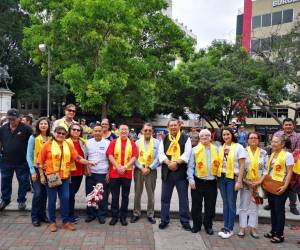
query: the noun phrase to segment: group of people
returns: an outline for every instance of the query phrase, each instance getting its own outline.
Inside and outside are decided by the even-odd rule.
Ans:
[[[2,210],[11,202],[12,178],[15,171],[19,184],[18,197],[19,209],[25,209],[26,193],[29,183],[29,172],[34,191],[31,212],[32,224],[39,227],[42,222],[49,222],[51,233],[58,230],[55,214],[57,194],[60,200],[60,206],[63,229],[74,230],[79,218],[74,211],[76,195],[85,176],[85,188],[87,196],[97,183],[101,183],[104,189],[103,198],[98,207],[87,207],[85,223],[97,219],[101,225],[106,222],[109,193],[112,197],[110,225],[115,225],[119,221],[123,226],[127,226],[129,196],[132,179],[134,180],[134,208],[130,223],[136,223],[141,215],[141,198],[145,184],[148,199],[147,210],[147,218],[150,223],[155,224],[154,211],[154,196],[157,178],[157,168],[161,167],[162,184],[161,191],[161,211],[159,229],[166,229],[170,221],[170,205],[174,187],[176,187],[179,199],[179,216],[183,229],[196,233],[203,227],[208,235],[214,234],[213,225],[217,196],[219,187],[223,203],[224,227],[217,233],[221,238],[226,239],[232,237],[237,207],[236,203],[238,192],[240,192],[239,237],[244,237],[249,229],[249,234],[254,238],[260,238],[257,231],[258,217],[258,208],[262,201],[264,191],[261,187],[267,179],[283,183],[274,193],[266,193],[271,212],[271,231],[263,235],[273,243],[284,242],[285,203],[290,191],[290,184],[300,175],[300,150],[297,146],[291,149],[291,129],[286,127],[292,120],[286,119],[283,124],[284,130],[274,134],[271,142],[272,152],[270,156],[260,146],[260,135],[254,131],[247,134],[247,145],[238,144],[233,128],[227,127],[221,129],[221,146],[216,146],[212,141],[212,133],[207,129],[202,129],[200,133],[193,133],[193,138],[199,136],[198,143],[181,130],[182,124],[175,119],[171,119],[167,125],[169,134],[159,141],[153,137],[153,127],[149,122],[143,125],[141,137],[135,142],[129,139],[130,128],[125,124],[119,125],[118,136],[110,131],[109,119],[104,119],[92,129],[92,138],[85,140],[83,124],[75,123],[76,105],[70,104],[65,107],[65,116],[51,124],[46,117],[41,117],[37,122],[33,133],[30,127],[21,122],[18,110],[12,109],[8,111],[7,116],[9,122],[0,128],[0,140],[2,147],[1,180],[1,196],[0,210]],[[189,185],[191,189],[192,203],[191,214],[193,226],[190,225],[190,216],[188,196]],[[201,212],[204,205],[204,214]],[[48,217],[46,212],[48,206]],[[121,195],[121,205],[119,200]]]

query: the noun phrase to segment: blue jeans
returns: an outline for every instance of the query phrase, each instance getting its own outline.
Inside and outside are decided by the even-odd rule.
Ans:
[[[180,222],[183,224],[188,224],[189,222],[189,212],[188,191],[188,182],[186,179],[180,180],[174,180],[172,173],[169,173],[169,175],[167,181],[162,181],[161,205],[161,222],[165,223],[169,223],[169,216],[170,204],[173,191],[174,187],[176,186],[177,191],[179,199],[179,208]]]
[[[236,214],[236,207],[237,191],[234,190],[235,186],[235,181],[234,179],[230,179],[222,176],[220,180],[220,189],[223,202],[223,207],[224,227],[226,229],[232,231],[234,227],[234,223]]]
[[[41,184],[40,182],[39,173],[39,172],[36,168],[36,172],[38,176],[38,179],[34,182],[32,182],[33,190],[34,191],[32,201],[32,206],[31,215],[32,221],[40,221],[46,218],[46,210],[47,194],[45,185]]]
[[[30,186],[29,179],[29,174],[30,174],[28,165],[26,162],[18,165],[15,164],[1,163],[1,188],[2,198],[1,196],[2,201],[7,202],[5,203],[10,203],[11,199],[12,189],[12,181],[14,173],[15,171],[19,186],[18,189],[18,196],[17,201],[18,203],[27,201],[26,200],[26,195],[27,191]]]
[[[49,219],[51,223],[55,223],[56,222],[56,218],[55,214],[56,210],[56,204],[57,194],[58,194],[60,201],[60,205],[61,215],[63,223],[65,223],[70,222],[69,215],[69,179],[65,180],[62,180],[62,185],[59,186],[54,188],[49,188],[48,185],[46,186],[48,198],[48,209]]]
[[[86,179],[86,195],[93,191],[94,186],[98,183],[102,183],[104,191],[102,201],[100,201],[100,205],[98,211],[97,211],[95,207],[87,207],[86,213],[87,215],[87,217],[93,218],[97,217],[100,218],[105,218],[107,211],[108,194],[107,189],[107,184],[105,180],[106,174],[100,174],[92,173],[91,176],[87,176]]]

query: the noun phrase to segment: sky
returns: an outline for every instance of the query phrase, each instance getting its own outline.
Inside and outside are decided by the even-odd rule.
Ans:
[[[196,48],[204,48],[210,45],[214,39],[226,39],[231,41],[235,41],[236,23],[236,19],[239,9],[243,9],[243,0],[173,0],[173,18],[184,24],[188,26],[188,28],[193,30],[193,32],[197,37],[198,43]]]

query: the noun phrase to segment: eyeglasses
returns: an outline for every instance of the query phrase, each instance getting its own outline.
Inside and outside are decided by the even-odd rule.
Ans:
[[[73,128],[70,130],[80,132],[82,130],[78,129],[73,129]]]
[[[56,132],[57,135],[60,135],[65,136],[67,134],[63,132]]]
[[[150,129],[145,129],[144,132],[152,132],[152,130]]]
[[[68,109],[67,111],[69,112],[76,113],[76,110]]]
[[[101,123],[101,125],[110,125],[107,123]]]
[[[256,139],[260,139],[256,137],[251,137],[248,139],[254,139],[252,140]]]

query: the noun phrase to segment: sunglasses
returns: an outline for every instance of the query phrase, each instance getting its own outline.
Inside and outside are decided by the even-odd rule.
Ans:
[[[67,111],[69,112],[76,113],[76,110],[68,109]]]
[[[73,129],[73,128],[70,130],[80,132],[82,130],[78,129]]]
[[[57,135],[60,135],[65,136],[67,134],[63,132],[56,132]]]
[[[152,132],[152,130],[150,129],[145,129],[144,132]]]

